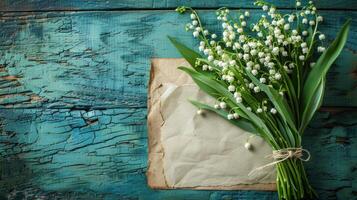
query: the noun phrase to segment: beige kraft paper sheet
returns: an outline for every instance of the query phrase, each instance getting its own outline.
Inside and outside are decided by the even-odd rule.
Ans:
[[[158,189],[188,188],[195,189],[249,190],[276,190],[275,181],[276,177],[275,168],[269,167],[252,176],[248,176],[249,172],[257,167],[262,166],[272,161],[265,157],[273,151],[259,136],[250,137],[252,134],[242,130],[213,113],[207,111],[202,115],[196,115],[197,109],[189,103],[188,98],[211,104],[215,102],[212,98],[200,91],[188,75],[176,68],[180,66],[189,66],[183,59],[153,59],[151,68],[148,105],[148,127],[149,151],[147,177],[149,186]],[[244,145],[249,137],[249,142],[254,146],[252,151],[245,149]]]

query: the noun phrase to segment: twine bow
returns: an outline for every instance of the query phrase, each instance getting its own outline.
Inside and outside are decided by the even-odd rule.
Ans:
[[[274,150],[273,153],[265,157],[268,158],[273,158],[275,161],[272,162],[262,166],[256,168],[249,173],[248,176],[250,176],[263,169],[270,166],[277,164],[286,160],[290,158],[295,158],[300,159],[300,160],[305,162],[309,161],[311,156],[309,151],[300,147],[301,148],[287,148],[278,150]],[[306,158],[302,158],[304,152],[305,154],[306,152],[307,156]]]

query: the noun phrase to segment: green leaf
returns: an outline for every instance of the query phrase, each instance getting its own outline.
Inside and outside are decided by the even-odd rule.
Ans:
[[[209,95],[215,98],[217,98],[221,97],[220,92],[217,91],[217,89],[213,88],[212,85],[206,84],[205,83],[202,79],[201,81],[201,77],[205,77],[200,74],[200,73],[195,70],[191,68],[181,66],[177,68],[185,72],[191,76],[191,77],[198,86],[205,92]]]
[[[254,127],[249,121],[243,118],[233,120],[229,120],[228,121],[227,116],[229,113],[224,110],[220,109],[219,110],[212,107],[208,105],[198,102],[199,101],[190,100],[190,102],[198,108],[201,109],[208,110],[214,112],[231,123],[237,126],[246,131],[256,134],[258,134],[257,130]]]
[[[314,94],[312,99],[308,105],[306,105],[305,109],[302,115],[302,121],[299,130],[300,133],[302,134],[305,129],[314,115],[314,114],[317,110],[322,105],[325,87],[325,81],[326,83],[325,77],[321,77],[323,78],[319,81],[319,85]]]
[[[351,20],[348,20],[343,26],[336,38],[333,42],[319,58],[314,66],[308,75],[305,82],[302,93],[302,101],[301,112],[303,116],[300,118],[301,122],[299,130],[304,130],[304,129],[311,119],[311,116],[315,113],[308,113],[312,111],[315,112],[316,110],[310,108],[316,107],[316,105],[312,105],[316,100],[315,94],[319,87],[321,88],[321,81],[326,75],[330,67],[337,58],[341,52],[347,40],[349,30],[350,26]]]
[[[202,56],[198,53],[181,43],[174,38],[169,36],[168,37],[171,42],[177,49],[180,53],[187,61],[193,68],[195,65],[196,59],[198,58],[202,58]]]
[[[247,75],[249,76],[253,83],[259,87],[269,98],[271,102],[272,102],[279,113],[284,120],[295,132],[296,130],[296,126],[295,128],[293,113],[285,100],[283,96],[282,96],[273,88],[266,86],[268,85],[263,84],[247,70],[246,71]]]
[[[283,136],[285,141],[287,142],[289,146],[294,147],[296,146],[296,143],[295,138],[293,133],[291,133],[290,128],[287,128],[287,126],[281,122],[280,118],[277,118],[276,121],[278,127],[282,136]]]
[[[273,136],[268,128],[262,120],[255,114],[247,109],[244,105],[240,103],[236,103],[236,102],[233,96],[227,89],[227,88],[220,85],[217,81],[213,80],[206,76],[192,69],[185,67],[178,67],[182,70],[189,74],[194,81],[203,91],[212,96],[216,98],[223,97],[227,98],[227,102],[228,106],[232,108],[235,107],[239,107],[239,113],[238,113],[241,117],[251,121],[252,125],[253,123],[260,134],[261,132],[260,136],[264,138],[274,146],[277,147],[276,141],[275,141]]]

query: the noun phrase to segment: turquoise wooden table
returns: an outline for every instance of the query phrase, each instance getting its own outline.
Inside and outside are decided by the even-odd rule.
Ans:
[[[189,21],[188,17],[176,14],[172,9],[181,4],[198,8],[208,27],[217,30],[219,26],[215,19],[213,11],[222,6],[248,9],[255,15],[261,14],[250,0],[193,1],[189,0],[98,0],[94,1],[86,0],[1,0],[0,5],[0,188],[0,199],[159,199],[191,199],[195,200],[214,199],[277,199],[276,192],[237,191],[152,190],[146,185],[147,151],[146,103],[150,63],[152,57],[180,57],[168,41],[166,35],[174,36],[189,45],[196,45],[190,34],[184,31],[184,24]],[[352,25],[346,48],[328,75],[327,90],[323,107],[314,119],[305,136],[304,147],[312,152],[312,160],[306,166],[311,182],[318,192],[321,199],[356,199],[357,155],[357,4],[356,0],[319,0],[317,5],[325,19],[322,29],[330,42],[346,19],[352,18]],[[293,8],[294,1],[275,1],[278,7],[287,10]]]

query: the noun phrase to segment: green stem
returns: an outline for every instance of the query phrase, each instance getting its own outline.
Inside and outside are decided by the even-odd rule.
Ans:
[[[309,183],[302,162],[299,160],[289,159],[277,164],[277,178],[278,176],[277,182],[278,192],[281,199],[290,200],[314,199],[317,197],[315,193]]]

